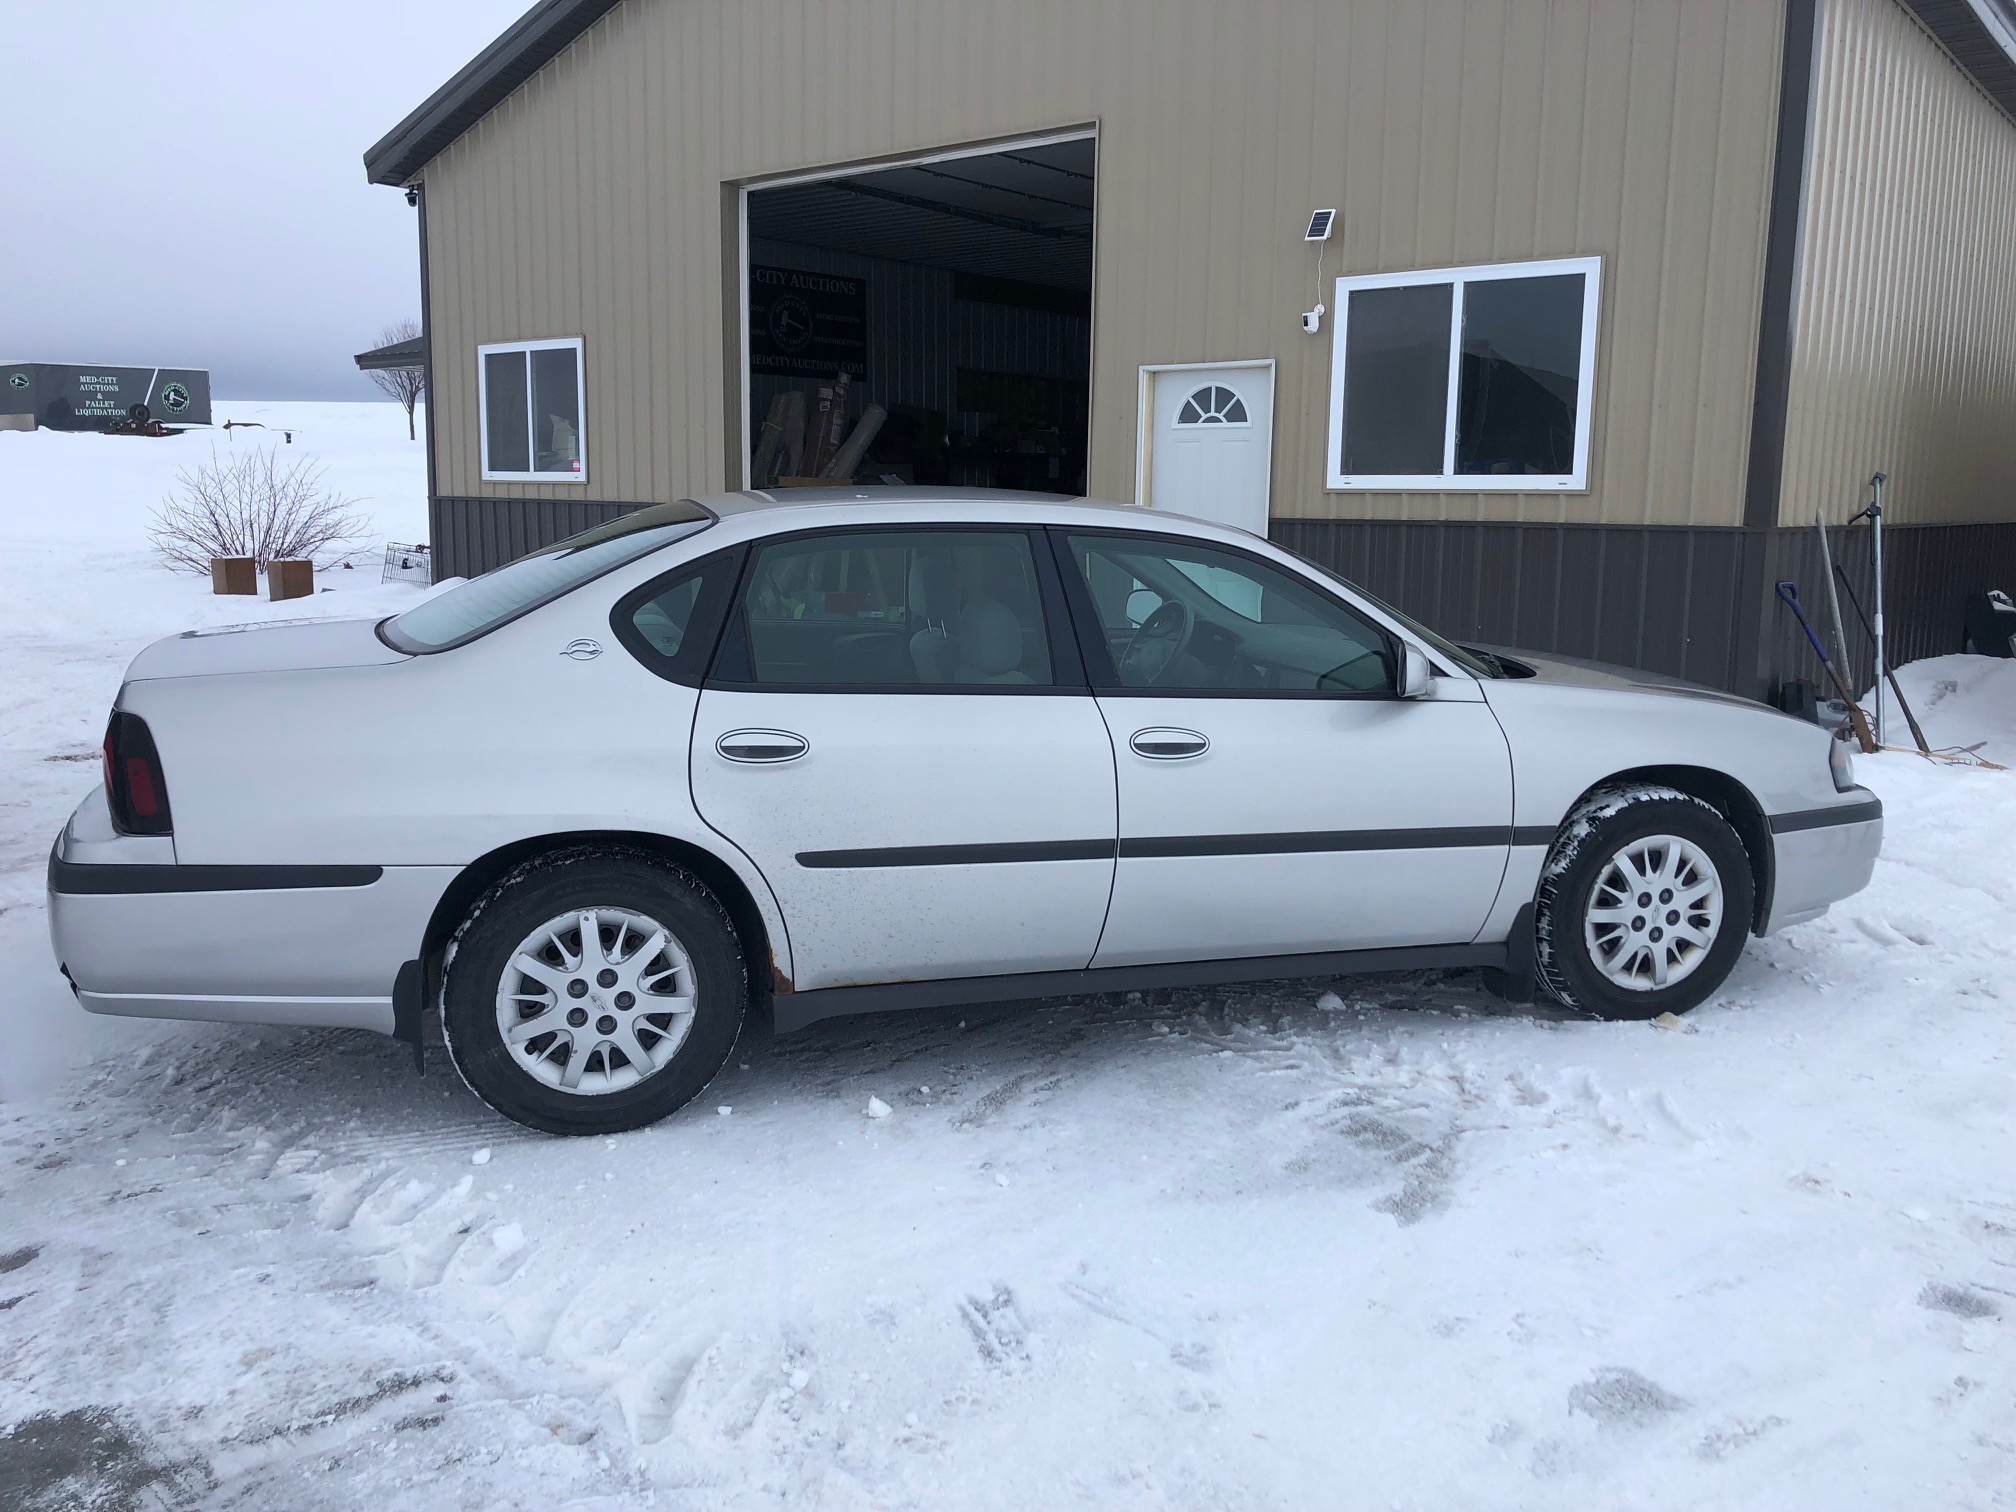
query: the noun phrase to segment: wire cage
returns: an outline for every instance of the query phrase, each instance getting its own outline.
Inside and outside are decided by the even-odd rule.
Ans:
[[[381,583],[397,581],[413,581],[424,585],[432,583],[431,547],[425,544],[405,544],[388,542],[385,551]]]

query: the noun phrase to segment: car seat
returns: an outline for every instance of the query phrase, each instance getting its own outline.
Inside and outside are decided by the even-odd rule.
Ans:
[[[951,680],[960,683],[1029,684],[1034,680],[1019,668],[1023,657],[1023,631],[1013,612],[998,600],[981,598],[971,601],[961,610],[957,640],[958,662]]]

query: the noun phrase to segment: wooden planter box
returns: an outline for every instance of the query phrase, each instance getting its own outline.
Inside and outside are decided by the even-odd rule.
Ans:
[[[267,572],[269,602],[310,596],[315,592],[312,561],[304,560],[277,560],[269,562]]]
[[[241,595],[256,596],[258,589],[256,564],[252,557],[218,557],[211,559],[211,572],[213,583],[213,593],[217,595]]]

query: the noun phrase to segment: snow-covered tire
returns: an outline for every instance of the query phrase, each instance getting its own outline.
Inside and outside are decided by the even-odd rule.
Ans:
[[[1660,784],[1632,784],[1595,792],[1568,817],[1550,852],[1535,901],[1537,982],[1559,1003],[1595,1018],[1633,1020],[1686,1012],[1708,998],[1725,980],[1742,950],[1752,917],[1754,884],[1749,858],[1738,834],[1717,808],[1694,796]]]
[[[440,1003],[446,1048],[463,1081],[492,1109],[522,1124],[556,1135],[598,1135],[634,1129],[664,1118],[696,1096],[718,1071],[734,1045],[748,1005],[747,968],[733,923],[711,891],[693,874],[637,850],[580,847],[537,857],[511,870],[478,900],[449,943],[444,962]]]

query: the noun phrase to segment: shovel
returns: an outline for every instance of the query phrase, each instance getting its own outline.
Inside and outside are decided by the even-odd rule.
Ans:
[[[1837,695],[1847,707],[1850,724],[1864,753],[1873,755],[1879,748],[1865,717],[1802,607],[1796,584],[1790,581],[1781,581],[1776,584],[1777,595],[1790,608],[1828,675]]]

